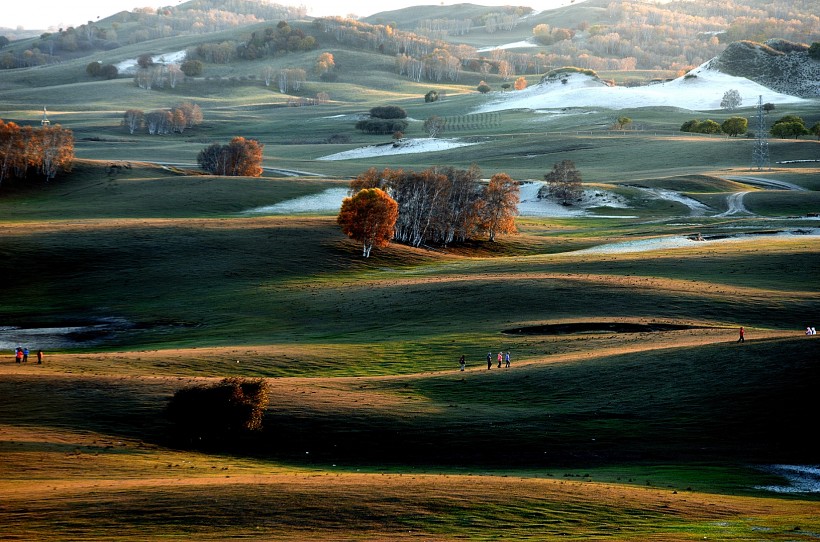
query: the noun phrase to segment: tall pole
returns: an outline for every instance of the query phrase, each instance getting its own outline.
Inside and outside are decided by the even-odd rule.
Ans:
[[[753,154],[753,163],[757,170],[760,171],[766,168],[770,167],[769,156],[768,140],[765,123],[765,112],[762,101],[762,94],[758,102],[756,122],[756,136]]]

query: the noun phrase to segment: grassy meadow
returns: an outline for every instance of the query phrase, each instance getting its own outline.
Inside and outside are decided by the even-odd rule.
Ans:
[[[305,94],[328,89],[331,104],[284,108],[287,97],[257,81],[192,81],[172,90],[144,91],[127,78],[104,82],[84,76],[85,60],[0,73],[0,119],[36,125],[46,103],[52,120],[74,130],[77,161],[72,172],[48,183],[0,184],[0,328],[83,328],[45,354],[45,363],[16,365],[9,349],[0,353],[0,528],[3,540],[601,540],[814,540],[820,532],[820,504],[816,492],[776,493],[763,487],[788,485],[774,465],[820,464],[811,433],[820,376],[817,339],[802,335],[806,325],[818,325],[820,257],[815,235],[754,235],[816,228],[820,201],[820,170],[815,163],[776,163],[817,158],[820,142],[771,140],[772,169],[751,171],[751,140],[679,134],[679,124],[692,118],[725,119],[730,114],[649,107],[621,112],[594,108],[540,116],[527,111],[501,111],[444,136],[470,138],[478,144],[447,151],[332,161],[318,158],[391,139],[355,132],[355,118],[374,105],[400,104],[412,119],[406,137],[423,137],[422,120],[432,115],[458,120],[489,99],[474,92],[475,82],[447,86],[447,99],[426,105],[422,95],[437,85],[400,80],[380,56],[342,49],[333,53],[348,66],[368,66],[327,85],[311,77]],[[573,159],[588,186],[617,193],[629,207],[593,209],[589,217],[518,217],[519,234],[443,248],[419,249],[393,244],[362,260],[360,247],[340,234],[334,212],[247,214],[248,210],[343,187],[365,169],[479,165],[486,177],[503,170],[517,180],[538,180],[562,159]],[[164,412],[175,390],[227,377],[266,378],[271,392],[263,430],[229,446],[204,446],[179,439]],[[261,178],[220,178],[196,171],[196,154],[210,142],[224,143],[237,134],[264,142],[266,171]],[[130,135],[119,123],[124,109],[170,107],[186,99],[201,105],[204,124],[174,136]],[[583,251],[604,245],[700,234],[714,239],[742,233],[743,239],[645,251]],[[673,190],[711,207],[701,216],[676,200],[649,198],[647,189]],[[757,177],[799,184],[805,191],[771,190],[737,178]],[[259,72],[262,62],[216,67],[225,76]],[[583,324],[596,330],[547,334],[538,326]],[[819,121],[816,103],[777,110]],[[632,118],[637,128],[623,133],[607,129],[620,113]],[[190,45],[189,37],[148,45],[169,52]],[[720,216],[738,191],[748,212]],[[512,367],[498,369],[494,356],[510,350]],[[311,63],[314,54],[271,61]],[[144,45],[108,54],[140,54]],[[740,325],[746,328],[746,342],[736,343]],[[467,371],[458,371],[457,358],[467,357]],[[335,134],[348,137],[347,143],[328,143]]]

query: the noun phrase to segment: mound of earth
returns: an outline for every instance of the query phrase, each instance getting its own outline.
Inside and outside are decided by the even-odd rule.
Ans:
[[[764,43],[745,41],[731,43],[720,55],[709,61],[707,67],[737,77],[743,77],[780,93],[807,98],[815,98],[820,96],[820,62],[811,58],[808,53],[808,46],[781,40],[769,40]]]
[[[519,335],[559,335],[589,333],[633,333],[652,332],[673,331],[695,329],[707,329],[707,327],[680,324],[652,323],[647,324],[627,322],[573,322],[571,323],[548,324],[503,330],[503,333]]]

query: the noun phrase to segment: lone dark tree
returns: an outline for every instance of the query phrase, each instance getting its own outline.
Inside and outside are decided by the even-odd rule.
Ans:
[[[573,161],[569,160],[563,160],[553,165],[552,171],[544,176],[545,181],[549,184],[547,186],[549,196],[559,201],[564,205],[570,205],[581,198],[582,192],[581,182],[582,182],[581,176]]]
[[[269,385],[263,380],[248,380],[236,378],[227,378],[218,383],[193,386],[178,390],[168,403],[166,414],[174,424],[178,435],[197,441],[230,440],[245,433],[262,429],[263,415],[268,403]]]
[[[368,258],[373,247],[380,247],[387,246],[394,235],[396,221],[398,217],[398,203],[382,190],[377,188],[368,188],[359,191],[352,197],[344,198],[337,221],[343,232],[349,237],[362,243],[363,249],[362,256]]]

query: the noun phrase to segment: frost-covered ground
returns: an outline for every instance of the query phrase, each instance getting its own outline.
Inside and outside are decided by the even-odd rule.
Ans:
[[[761,489],[778,493],[820,493],[820,466],[814,465],[810,466],[792,465],[773,465],[765,470],[769,471],[784,478],[788,483],[788,485],[776,486],[759,486],[755,489]]]
[[[412,138],[384,144],[367,146],[317,158],[324,161],[357,159],[391,155],[442,151],[465,146],[475,145],[475,142],[467,142],[456,139],[422,138]]]
[[[166,64],[180,64],[185,60],[186,52],[187,51],[184,50],[152,56],[153,63]],[[122,62],[115,64],[120,74],[132,75],[136,72],[138,64],[136,58],[122,61]]]
[[[725,91],[733,89],[739,92],[745,106],[756,104],[760,95],[764,102],[777,104],[802,103],[808,101],[797,97],[778,93],[745,78],[731,76],[718,71],[708,69],[705,64],[688,73],[694,77],[680,77],[669,82],[631,88],[617,86],[611,87],[588,75],[573,73],[514,92],[493,93],[493,100],[478,108],[475,112],[490,112],[511,109],[527,109],[538,110],[554,108],[585,107],[597,107],[615,109],[666,106],[699,111],[718,110]]]
[[[336,212],[340,209],[342,201],[348,194],[347,188],[331,188],[320,193],[301,197],[281,202],[273,205],[260,207],[245,211],[243,214],[254,215],[263,214],[267,215],[274,214],[311,213],[332,212]]]
[[[718,243],[734,243],[748,241],[752,239],[768,238],[815,237],[820,237],[820,229],[815,228],[810,230],[792,231],[787,231],[769,234],[742,234],[710,240],[697,241],[685,236],[674,236],[643,239],[618,243],[605,244],[564,254],[572,255],[585,254],[612,254],[642,252],[654,250],[690,247],[704,247]]]

